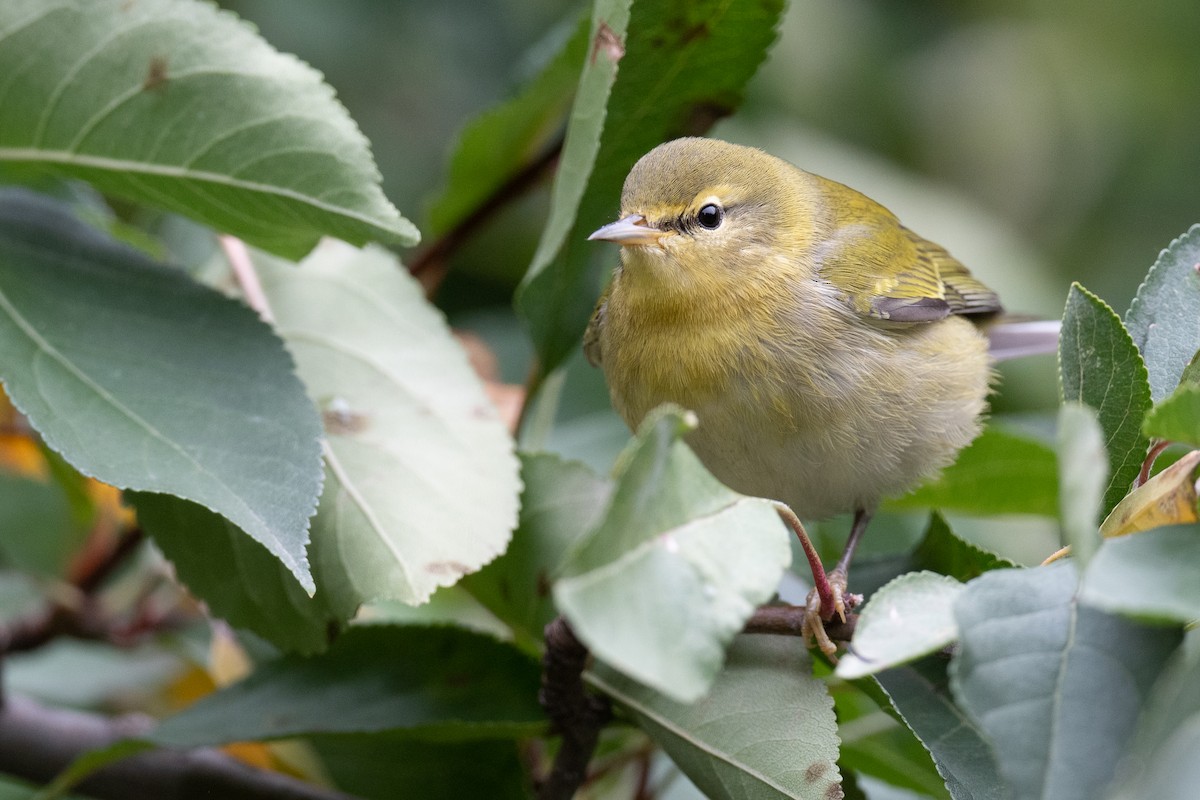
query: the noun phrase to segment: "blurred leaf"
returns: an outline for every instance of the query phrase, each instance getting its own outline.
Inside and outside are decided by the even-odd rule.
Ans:
[[[1064,315],[1059,354],[1059,366],[1064,400],[1081,402],[1095,409],[1104,434],[1110,469],[1103,510],[1106,514],[1124,497],[1137,474],[1146,451],[1147,439],[1141,432],[1141,421],[1151,404],[1146,368],[1132,339],[1110,307],[1076,282],[1070,290]]]
[[[1098,517],[1107,482],[1107,456],[1104,446],[1104,435],[1094,410],[1088,406],[1069,401],[1060,408],[1058,419],[1058,438],[1060,501],[1062,526],[1073,555],[1081,565],[1085,565],[1100,544]]]
[[[1086,571],[1082,584],[1081,599],[1088,604],[1111,612],[1184,624],[1200,621],[1200,526],[1194,524],[1168,527],[1113,539],[1105,542]]]
[[[598,663],[588,680],[630,713],[693,782],[712,800],[779,800],[783,798],[826,800],[836,796],[840,778],[836,765],[838,746],[833,704],[823,682],[813,676],[808,653],[798,638],[778,636],[741,636],[732,644],[726,667],[705,697],[690,704],[678,703]]]
[[[43,593],[37,582],[29,575],[23,572],[0,569],[0,627],[9,621],[39,610],[43,608]]]
[[[518,526],[506,553],[477,573],[464,578],[462,585],[490,610],[517,631],[535,641],[541,641],[543,629],[557,614],[550,595],[551,583],[570,547],[595,526],[607,508],[612,489],[611,481],[597,475],[580,463],[565,460],[551,454],[521,454],[524,491]]]
[[[1123,755],[1144,700],[1164,663],[1181,638],[1177,630],[1146,627],[1078,604],[1074,598],[1077,577],[1071,563],[1065,562],[1048,567],[990,572],[969,583],[955,609],[961,634],[960,649],[951,667],[951,686],[959,703],[994,745],[1000,772],[1013,788],[1015,800],[1093,800],[1101,795]]]
[[[545,718],[536,700],[541,672],[537,662],[493,638],[456,628],[366,625],[349,628],[324,654],[310,657],[287,656],[259,666],[249,678],[202,699],[179,714],[164,720],[148,738],[161,746],[186,747],[324,733],[360,733],[398,731],[456,741],[535,735],[545,728]]]
[[[1122,536],[1167,525],[1197,522],[1197,487],[1195,478],[1197,468],[1200,464],[1200,449],[1190,453],[1137,488],[1124,498],[1103,522],[1100,529],[1103,538]]]
[[[1193,648],[1189,653],[1182,647],[1153,690],[1111,794],[1106,796],[1111,800],[1141,800],[1148,797],[1157,800],[1192,800],[1200,783],[1200,760],[1196,756],[1200,751],[1200,649]]]
[[[613,259],[613,249],[585,241],[588,234],[615,216],[624,178],[636,160],[657,144],[681,135],[702,133],[716,119],[732,112],[741,103],[743,87],[756,70],[776,36],[775,29],[783,9],[783,0],[698,0],[684,4],[660,0],[597,0],[591,29],[589,57],[581,77],[553,190],[551,215],[518,296],[519,309],[531,326],[543,373],[551,371],[576,347],[596,298],[587,280]]]
[[[1200,385],[1181,385],[1176,391],[1150,409],[1143,422],[1143,430],[1146,436],[1160,438],[1168,441],[1184,443],[1196,447],[1200,447]]]
[[[1159,402],[1178,387],[1185,367],[1200,349],[1200,275],[1194,267],[1200,260],[1200,225],[1194,225],[1159,254],[1139,289],[1125,318],[1126,325],[1145,362],[1153,401]]]
[[[616,488],[602,522],[572,550],[553,591],[556,605],[597,658],[680,701],[689,702],[703,695],[721,668],[725,648],[759,604],[770,598],[791,558],[787,533],[769,501],[745,497],[726,488],[710,475],[679,437],[695,422],[677,408],[667,406],[649,415],[616,466]]]
[[[914,569],[923,569],[952,577],[962,582],[966,582],[990,570],[1009,568],[1016,566],[1013,562],[981,548],[955,535],[943,517],[935,512],[931,517],[925,536],[913,553],[912,564]]]
[[[956,461],[935,480],[896,500],[888,501],[884,507],[892,510],[929,507],[980,515],[1026,513],[1055,517],[1058,512],[1058,490],[1055,455],[1052,449],[1039,442],[989,426],[977,439],[960,453]]]
[[[50,578],[63,578],[70,560],[84,540],[87,529],[78,525],[72,514],[67,495],[59,485],[0,472],[0,563],[8,567]]]
[[[6,122],[0,130],[0,162],[37,166],[90,181],[104,191],[188,215],[256,245],[290,257],[301,257],[325,234],[361,244],[374,239],[407,246],[417,242],[417,230],[385,199],[367,142],[319,74],[294,57],[276,52],[248,25],[209,4],[192,0],[95,0],[86,4],[64,0],[11,0],[0,5],[0,74],[7,76],[0,92]]]
[[[327,608],[322,592],[311,598],[291,573],[262,547],[225,519],[196,504],[168,495],[133,493],[128,497],[136,507],[139,521],[174,566],[178,577],[194,594],[205,602],[212,614],[237,627],[249,629],[283,650],[313,653],[326,648],[331,627],[345,621]]]
[[[65,214],[55,202],[13,189],[0,194],[0,369],[9,395],[49,445],[83,473],[119,487],[182,496],[225,516],[280,559],[310,592],[313,586],[305,551],[309,522],[320,488],[319,421],[278,338],[250,309],[101,235]]]
[[[580,20],[572,34],[536,76],[510,99],[476,117],[462,130],[450,161],[446,184],[429,208],[430,234],[441,235],[461,223],[501,186],[545,154],[562,125],[575,91],[587,52],[589,26],[587,20]]]
[[[365,600],[394,599],[413,604],[423,603],[438,587],[452,584],[505,551],[516,521],[520,484],[512,440],[440,313],[425,300],[420,288],[389,253],[375,247],[361,250],[330,240],[298,267],[262,257],[255,260],[278,327],[297,362],[300,375],[324,415],[326,481],[313,531],[312,557],[318,580],[338,614],[348,616]]]
[[[511,741],[436,742],[416,740],[404,735],[385,734],[320,736],[310,738],[325,768],[339,789],[367,800],[392,800],[409,797],[425,800],[461,800],[465,798],[486,798],[490,800],[528,800],[530,793],[517,745]]]
[[[982,732],[952,700],[945,671],[945,660],[930,658],[915,665],[886,671],[876,677],[905,722],[928,748],[953,800],[1006,800],[1011,797],[1010,790],[999,776],[990,744]]]
[[[1192,386],[1200,386],[1200,351],[1199,349],[1184,369],[1180,379],[1179,387]]]
[[[877,591],[861,612],[849,651],[839,662],[835,673],[840,677],[850,679],[863,677],[916,659],[939,650],[955,641],[959,635],[953,612],[954,603],[964,589],[963,584],[953,578],[930,572],[915,572],[898,577]]]

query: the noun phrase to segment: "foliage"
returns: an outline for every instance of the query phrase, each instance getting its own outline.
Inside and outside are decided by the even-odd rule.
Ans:
[[[570,14],[519,91],[469,124],[455,145],[428,226],[438,238],[415,279],[385,246],[413,246],[418,233],[385,196],[367,141],[322,77],[234,16],[200,0],[13,0],[0,8],[0,378],[0,646],[5,691],[53,705],[105,705],[119,686],[123,702],[161,717],[156,726],[78,748],[51,794],[132,754],[236,743],[237,757],[364,796],[531,796],[559,741],[538,703],[544,625],[561,613],[594,657],[582,680],[616,707],[593,764],[587,797],[786,798],[885,797],[889,788],[954,800],[1064,798],[1186,797],[1195,779],[1197,640],[1183,631],[1200,616],[1200,523],[1196,523],[1196,456],[1177,451],[1200,446],[1200,227],[1193,227],[1158,256],[1125,317],[1077,282],[1068,293],[1059,348],[1060,408],[1036,423],[999,414],[951,468],[887,508],[911,528],[868,555],[880,588],[865,601],[849,649],[833,670],[794,637],[741,633],[757,606],[791,590],[789,535],[769,502],[731,492],[706,471],[683,439],[696,421],[686,409],[660,408],[630,438],[609,475],[571,457],[596,454],[536,449],[562,408],[604,406],[597,382],[576,379],[579,338],[613,253],[583,238],[614,213],[623,176],[642,151],[734,112],[778,33],[779,0],[724,0],[683,5],[654,0],[595,0],[586,19]],[[507,384],[489,343],[452,331],[429,295],[454,248],[546,174],[554,174],[540,240],[523,279],[504,289],[529,329],[516,350],[528,387]],[[1017,530],[1051,519],[1073,551],[1071,563],[1021,568],[941,515],[1015,515]],[[0,750],[0,795],[28,797],[27,775]],[[1146,453],[1170,445],[1173,464],[1150,479]],[[1,708],[0,738],[20,732]],[[60,635],[99,640],[88,652]],[[148,664],[131,670],[126,650]]]

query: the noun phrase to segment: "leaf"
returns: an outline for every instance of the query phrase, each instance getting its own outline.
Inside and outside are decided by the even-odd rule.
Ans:
[[[1101,795],[1123,753],[1143,703],[1166,658],[1179,642],[1178,630],[1144,627],[1075,602],[1076,577],[1069,561],[1047,567],[990,572],[971,582],[957,604],[956,615],[961,633],[960,650],[951,667],[951,687],[960,705],[993,743],[1000,772],[1013,789],[1015,800],[1091,800]]]
[[[822,800],[841,796],[837,789],[840,779],[836,765],[838,741],[832,702],[823,682],[812,676],[811,662],[802,642],[792,637],[740,636],[730,649],[727,666],[705,697],[691,704],[681,704],[599,664],[588,676],[589,682],[624,708],[669,755],[679,768],[712,800],[775,800],[783,798]]]
[[[561,128],[575,91],[587,52],[589,27],[588,20],[580,20],[541,71],[510,99],[476,117],[460,132],[449,166],[446,184],[430,206],[428,214],[430,233],[442,235],[462,222],[502,186],[523,170],[529,169],[552,145]]]
[[[516,521],[520,484],[512,440],[440,313],[427,303],[417,283],[382,249],[359,250],[331,240],[297,267],[263,257],[255,260],[278,327],[297,362],[300,375],[323,413],[326,432],[326,482],[313,532],[312,558],[318,579],[338,614],[348,616],[365,600],[391,599],[421,604],[439,587],[451,584],[503,553]]]
[[[961,582],[966,582],[990,570],[1016,567],[1014,563],[979,547],[955,535],[941,515],[935,512],[931,517],[925,536],[913,553],[912,568],[927,570],[952,577]]]
[[[418,797],[422,800],[459,800],[472,797],[493,800],[529,800],[525,773],[516,744],[510,741],[437,742],[416,740],[408,736],[392,734],[319,736],[309,739],[338,789],[368,800],[393,800],[406,797]]]
[[[916,659],[939,650],[958,639],[958,631],[953,612],[953,604],[963,590],[963,584],[953,578],[930,572],[916,572],[900,576],[877,591],[861,612],[849,651],[838,663],[836,674],[843,679],[861,678]]]
[[[1100,544],[1098,517],[1108,478],[1106,465],[1107,457],[1103,444],[1104,435],[1093,408],[1074,402],[1066,402],[1060,409],[1058,417],[1059,483],[1062,526],[1073,556],[1084,566]]]
[[[1146,367],[1132,339],[1110,307],[1076,282],[1070,290],[1064,315],[1059,354],[1059,368],[1064,400],[1081,402],[1095,409],[1104,432],[1109,464],[1109,481],[1102,510],[1107,513],[1124,497],[1137,474],[1146,451],[1147,441],[1141,432],[1141,421],[1151,403]]]
[[[250,309],[91,230],[64,213],[58,204],[20,190],[0,191],[0,372],[10,397],[54,450],[85,474],[121,488],[172,494],[194,501],[226,517],[280,559],[309,592],[313,587],[305,552],[310,518],[320,489],[319,422],[281,342]]]
[[[783,11],[783,0],[699,0],[684,4],[661,0],[597,0],[593,16],[589,55],[580,80],[553,189],[551,215],[518,296],[518,308],[530,324],[544,374],[557,366],[576,345],[589,317],[595,295],[587,284],[614,255],[611,249],[586,241],[586,235],[614,217],[623,180],[635,161],[655,145],[678,136],[703,132],[715,119],[730,113],[741,103],[743,87],[756,70],[776,36],[775,27]]]
[[[1092,606],[1116,613],[1185,624],[1200,620],[1200,526],[1193,524],[1174,526],[1109,540],[1099,550],[1084,576],[1081,589],[1081,599]]]
[[[935,480],[920,487],[904,497],[885,503],[888,509],[932,508],[981,515],[1022,513],[1058,516],[1058,486],[1054,451],[1042,443],[989,426],[977,439],[960,453],[956,461]]]
[[[312,653],[325,649],[331,629],[345,621],[327,607],[323,592],[311,598],[292,574],[263,548],[226,520],[196,504],[167,495],[134,493],[126,496],[136,507],[139,521],[173,565],[179,579],[208,606],[211,613],[237,627],[248,629],[285,651]]]
[[[770,599],[791,556],[787,533],[769,501],[741,496],[719,484],[679,438],[695,421],[675,407],[665,406],[649,415],[618,463],[615,490],[602,522],[573,549],[553,590],[555,602],[583,643],[599,658],[628,675],[684,703],[695,700],[705,693],[721,667],[725,648],[759,604]]]
[[[104,191],[187,215],[253,244],[293,258],[303,255],[325,234],[357,243],[379,240],[402,246],[416,244],[418,232],[384,197],[368,144],[320,74],[294,57],[276,52],[248,25],[208,3],[191,0],[95,0],[85,3],[68,0],[11,0],[0,5],[0,104],[5,110],[5,123],[0,129],[0,163],[40,167],[91,182]]]
[[[551,583],[570,547],[597,524],[607,507],[613,484],[579,463],[565,460],[553,454],[522,454],[522,481],[525,487],[517,530],[505,554],[478,572],[465,577],[462,584],[474,597],[515,630],[535,641],[541,641],[543,628],[558,614],[550,597]]]
[[[1153,400],[1158,403],[1179,385],[1185,367],[1200,348],[1200,273],[1195,269],[1200,260],[1200,225],[1194,225],[1159,254],[1138,291],[1125,318],[1126,325],[1145,362]]]
[[[1115,537],[1168,525],[1198,521],[1196,471],[1200,463],[1200,450],[1193,451],[1134,490],[1117,505],[1101,525],[1101,535],[1105,538]]]
[[[1159,438],[1172,442],[1178,442],[1200,448],[1200,385],[1181,385],[1176,391],[1156,405],[1148,412],[1143,422],[1143,431],[1146,436]]]
[[[239,741],[266,740],[299,735],[398,731],[456,741],[535,735],[545,728],[544,716],[536,701],[540,671],[537,663],[511,646],[487,636],[455,628],[364,625],[349,628],[326,653],[311,657],[287,656],[259,666],[249,678],[208,696],[161,723],[148,738],[156,744],[175,747],[191,747]]]
[[[1192,800],[1200,783],[1200,761],[1195,757],[1200,750],[1200,650],[1192,648],[1190,653],[1182,647],[1155,687],[1139,724],[1109,800],[1140,800],[1147,797],[1156,800]]]
[[[928,748],[953,800],[1006,800],[1011,797],[1010,790],[999,775],[990,743],[979,729],[954,702],[950,693],[943,660],[930,658],[915,665],[886,671],[876,677],[904,721]]]
[[[70,561],[86,537],[87,528],[78,524],[72,516],[67,496],[59,485],[0,472],[0,563],[21,571],[34,573],[46,578],[64,578]]]

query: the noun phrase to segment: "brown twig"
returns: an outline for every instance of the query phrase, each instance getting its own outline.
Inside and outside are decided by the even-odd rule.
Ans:
[[[96,771],[78,786],[81,792],[101,800],[130,800],[148,798],[159,800],[199,800],[206,797],[227,800],[352,800],[349,795],[305,783],[287,775],[249,767],[216,750],[203,748],[183,751],[163,749],[135,755]],[[131,715],[110,718],[72,710],[47,708],[25,697],[12,697],[0,710],[0,771],[42,784],[52,779],[82,754],[126,738],[145,734],[153,723],[146,717]]]
[[[413,257],[409,263],[409,272],[420,280],[428,296],[433,295],[444,279],[453,253],[500,210],[535,186],[555,168],[562,149],[563,139],[559,138],[537,158],[527,164],[498,186],[481,203],[454,226]]]
[[[1149,448],[1138,475],[1133,485],[1135,489],[1143,485],[1149,479],[1152,468],[1159,455],[1169,447],[1171,442],[1163,440],[1156,440]]]
[[[588,764],[597,744],[600,731],[611,718],[611,706],[608,699],[585,691],[582,675],[589,658],[589,651],[575,636],[566,620],[560,616],[547,625],[545,632],[546,651],[543,660],[542,685],[538,700],[563,740],[550,773],[539,788],[538,800],[570,800],[586,778]]]
[[[758,608],[744,626],[743,632],[749,634],[763,634],[801,636],[806,610],[804,606],[784,605],[770,605]],[[853,635],[858,617],[857,613],[848,613],[845,622],[835,619],[825,623],[825,631],[832,641],[849,642]]]

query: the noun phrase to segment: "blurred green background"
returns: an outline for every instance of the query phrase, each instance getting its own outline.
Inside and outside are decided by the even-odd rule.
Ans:
[[[1144,274],[1162,248],[1200,219],[1200,47],[1200,4],[1193,0],[1151,0],[1137,4],[1057,0],[793,0],[771,56],[749,87],[747,103],[735,117],[720,122],[712,134],[763,148],[878,199],[922,235],[945,246],[1002,295],[1008,310],[1058,318],[1071,282],[1078,279],[1123,314]],[[569,0],[346,0],[342,2],[229,0],[222,3],[257,24],[270,42],[322,69],[372,143],[389,196],[402,212],[426,229],[425,210],[441,184],[456,133],[471,117],[506,98],[546,57],[586,6]],[[481,333],[499,355],[505,381],[524,382],[531,352],[511,309],[511,293],[527,267],[547,212],[546,185],[502,213],[456,254],[436,300],[454,324]],[[534,412],[522,436],[526,448],[549,447],[605,470],[629,434],[609,409],[601,375],[577,358],[569,364],[558,405]],[[997,419],[1045,431],[1058,397],[1054,358],[1041,357],[1003,366],[1000,392],[991,403]],[[1043,521],[1045,540],[1011,556],[1024,560],[1056,540],[1057,530]],[[1012,540],[997,519],[978,538]]]

